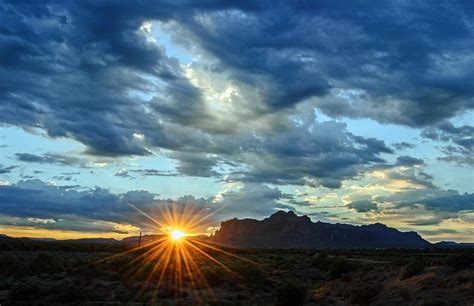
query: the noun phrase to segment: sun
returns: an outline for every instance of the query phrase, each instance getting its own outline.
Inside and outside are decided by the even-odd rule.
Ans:
[[[185,235],[185,233],[183,231],[175,229],[173,229],[172,231],[171,229],[170,235],[171,239],[175,241],[181,240]]]

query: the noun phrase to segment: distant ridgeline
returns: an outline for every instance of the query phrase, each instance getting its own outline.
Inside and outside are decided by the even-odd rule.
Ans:
[[[215,234],[209,237],[204,235],[188,237],[188,239],[199,239],[231,247],[268,248],[404,248],[474,249],[474,243],[459,243],[448,241],[444,241],[432,244],[424,239],[416,232],[402,232],[379,223],[374,224],[357,226],[345,224],[334,224],[319,222],[313,223],[308,216],[298,216],[293,212],[278,211],[269,217],[261,221],[250,219],[234,219],[222,222],[221,227]],[[139,236],[133,236],[118,240],[110,238],[88,238],[65,240],[58,240],[51,238],[13,238],[6,235],[0,234],[0,250],[8,246],[14,248],[15,244],[21,248],[29,248],[31,243],[36,243],[38,247],[42,247],[46,244],[50,243],[54,245],[58,243],[64,244],[105,245],[119,247],[136,247],[139,243]],[[163,234],[156,235],[143,235],[141,239],[141,245],[147,245],[163,238]]]
[[[214,242],[236,247],[287,248],[410,248],[423,248],[435,246],[425,240],[417,232],[402,232],[379,223],[368,225],[356,226],[345,224],[334,224],[319,222],[313,223],[308,216],[298,216],[293,212],[280,211],[261,221],[250,219],[233,219],[221,223],[221,227],[211,238]]]

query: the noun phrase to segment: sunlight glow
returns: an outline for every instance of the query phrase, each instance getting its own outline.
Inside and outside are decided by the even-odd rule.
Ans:
[[[241,277],[227,265],[228,259],[231,257],[242,261],[250,265],[258,265],[251,260],[224,249],[220,246],[204,239],[196,234],[204,228],[208,228],[214,224],[211,218],[218,210],[208,211],[200,207],[187,206],[164,205],[152,214],[146,213],[135,206],[129,205],[148,219],[151,223],[143,223],[145,227],[159,228],[162,233],[149,241],[137,245],[123,252],[110,256],[106,260],[117,258],[128,260],[127,266],[128,276],[132,278],[137,277],[143,278],[146,284],[154,283],[153,297],[156,297],[163,286],[173,286],[180,291],[185,290],[185,286],[190,286],[195,298],[203,303],[210,296],[214,296],[212,289],[208,284],[205,273],[201,270],[201,266],[211,264],[219,269],[228,277],[236,280]],[[149,286],[144,286],[137,291],[137,296],[143,295]]]
[[[178,240],[182,239],[185,235],[185,233],[183,231],[175,229],[173,229],[170,233],[171,239],[174,240]]]

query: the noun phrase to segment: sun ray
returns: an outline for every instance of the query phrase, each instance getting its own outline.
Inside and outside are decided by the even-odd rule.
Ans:
[[[248,258],[230,252],[220,245],[207,242],[193,235],[213,224],[212,218],[221,208],[211,209],[185,205],[181,207],[166,204],[158,208],[156,213],[146,212],[136,206],[130,205],[151,223],[143,222],[145,228],[149,229],[154,228],[161,232],[156,239],[152,237],[152,241],[144,243],[140,246],[131,246],[126,250],[103,259],[109,261],[122,258],[128,258],[123,268],[129,271],[126,275],[131,278],[142,278],[143,284],[136,294],[136,298],[142,295],[150,284],[154,284],[151,299],[155,301],[161,289],[170,286],[176,290],[173,294],[178,294],[186,290],[191,290],[198,301],[207,301],[210,297],[215,298],[215,294],[209,284],[205,274],[201,267],[203,262],[209,262],[214,268],[218,267],[231,277],[239,278],[241,277],[228,266],[225,260],[226,256],[238,259],[252,264],[257,264]]]

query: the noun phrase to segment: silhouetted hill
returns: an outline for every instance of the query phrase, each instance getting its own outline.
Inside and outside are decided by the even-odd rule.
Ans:
[[[84,243],[94,243],[111,244],[115,244],[120,243],[120,241],[112,238],[81,238],[79,239],[75,239],[61,240],[64,242]]]
[[[166,235],[158,234],[156,235],[143,235],[141,239],[141,244],[144,245],[145,245],[163,238]],[[130,246],[134,246],[138,245],[139,240],[139,236],[130,236],[132,237],[127,237],[121,240],[121,243]]]
[[[463,249],[470,248],[474,248],[474,243],[459,243],[451,241],[442,241],[432,245],[436,248],[446,249],[463,248]]]
[[[379,223],[368,225],[357,226],[345,224],[334,224],[319,222],[313,223],[308,216],[298,216],[293,212],[280,211],[261,221],[250,219],[233,219],[221,223],[221,227],[211,239],[215,242],[231,246],[242,247],[283,248],[419,248],[430,247],[431,243],[423,239],[415,232],[402,232]]]

